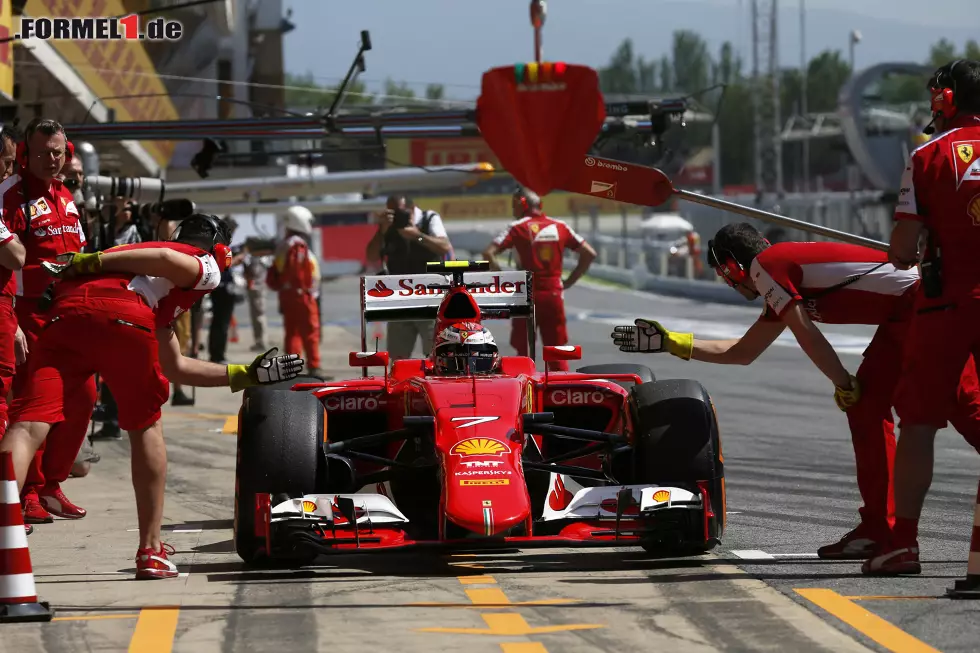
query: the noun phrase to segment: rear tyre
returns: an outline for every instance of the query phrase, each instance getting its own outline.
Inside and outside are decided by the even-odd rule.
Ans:
[[[711,506],[715,516],[709,519],[707,539],[701,519],[692,520],[685,537],[674,544],[655,542],[644,544],[644,548],[651,552],[675,555],[697,555],[713,548],[722,538],[725,522],[724,473],[719,429],[713,404],[705,388],[695,380],[673,379],[633,387],[631,392],[635,413],[636,435],[633,454],[633,482],[696,488],[699,481],[706,482]]]
[[[265,557],[264,542],[255,536],[255,495],[259,493],[295,497],[316,491],[319,478],[326,472],[320,469],[321,443],[324,425],[324,410],[318,399],[308,392],[294,392],[287,389],[296,383],[305,382],[297,378],[280,384],[246,388],[241,409],[237,454],[234,533],[236,551],[245,563],[258,563]],[[284,557],[296,563],[309,562],[314,556],[308,553],[285,551]]]
[[[656,380],[653,372],[648,366],[636,364],[620,363],[611,363],[586,366],[577,369],[576,372],[586,374],[635,374],[640,377],[642,383],[652,383]],[[628,390],[632,388],[636,385],[633,381],[619,380],[613,382]]]

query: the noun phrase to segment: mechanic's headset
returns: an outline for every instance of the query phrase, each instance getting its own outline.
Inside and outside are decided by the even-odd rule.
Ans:
[[[709,240],[708,245],[709,251],[717,269],[731,284],[745,286],[749,276],[748,272],[729,250],[725,249],[715,249],[713,240]],[[771,243],[767,239],[763,239],[766,245],[770,247]],[[719,256],[720,251],[725,256]]]
[[[216,215],[196,214],[181,221],[174,231],[171,240],[179,242],[184,225],[189,221],[202,223],[210,233],[211,242],[209,247],[203,248],[214,257],[221,271],[230,267],[232,256],[232,251],[229,245],[219,240],[222,229],[221,221]]]
[[[936,74],[930,89],[932,93],[931,102],[931,111],[934,119],[923,129],[923,133],[929,135],[935,133],[935,120],[941,115],[947,122],[957,116],[958,110],[956,103],[956,81],[953,74],[958,65],[965,62],[961,59],[955,61],[950,67],[948,72],[940,72]]]

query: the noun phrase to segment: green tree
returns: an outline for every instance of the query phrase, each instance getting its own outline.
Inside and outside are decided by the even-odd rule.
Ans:
[[[831,112],[836,111],[838,104],[838,96],[841,86],[851,77],[851,68],[840,51],[824,50],[809,62],[807,76],[808,100],[808,108],[810,112]]]
[[[634,57],[633,44],[631,40],[627,38],[620,44],[610,60],[608,65],[598,71],[600,82],[600,87],[605,94],[632,94],[637,92],[637,72]]]
[[[705,88],[709,85],[709,75],[712,62],[705,41],[695,32],[688,30],[675,31],[673,36],[672,53],[673,75],[673,90],[692,93]]]
[[[660,88],[661,92],[668,92],[674,89],[674,81],[672,77],[672,68],[670,60],[665,54],[661,59],[659,67],[660,75]]]
[[[425,95],[426,99],[431,100],[444,100],[445,87],[441,84],[430,84],[426,86]]]
[[[942,38],[931,47],[929,59],[928,63],[937,68],[958,58],[958,54],[956,46],[946,38]]]

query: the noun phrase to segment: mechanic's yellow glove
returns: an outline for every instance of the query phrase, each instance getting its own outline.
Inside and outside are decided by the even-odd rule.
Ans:
[[[262,384],[270,384],[296,377],[301,371],[305,361],[296,354],[276,355],[278,348],[273,348],[258,357],[249,365],[228,365],[227,370],[230,388],[234,393],[249,387]]]
[[[636,319],[633,326],[615,326],[611,336],[615,345],[625,352],[659,353],[666,352],[683,359],[690,360],[692,354],[694,337],[692,333],[677,333],[668,331],[659,323],[652,320]]]
[[[42,262],[42,267],[52,275],[61,278],[70,278],[80,275],[99,274],[102,270],[101,252],[86,253],[76,252],[70,252],[56,256],[56,262]]]
[[[851,385],[851,389],[843,389],[839,387],[835,387],[835,391],[834,398],[837,405],[841,410],[846,412],[849,408],[853,407],[861,398],[861,389],[859,381],[855,376],[850,376]]]

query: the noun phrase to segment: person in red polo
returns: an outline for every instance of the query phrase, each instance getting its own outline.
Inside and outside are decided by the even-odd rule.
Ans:
[[[8,178],[1,198],[4,221],[11,233],[17,234],[26,247],[25,266],[5,285],[4,294],[16,294],[15,310],[18,326],[26,339],[27,361],[18,365],[13,384],[14,401],[22,395],[27,383],[30,356],[46,317],[41,299],[53,279],[41,269],[41,262],[69,252],[79,252],[86,241],[73,195],[64,185],[59,176],[72,151],[63,128],[56,120],[36,118],[27,125],[23,141],[18,147],[19,174]],[[82,518],[87,511],[71,503],[59,485],[68,478],[73,464],[85,438],[96,396],[95,379],[90,379],[71,396],[65,406],[65,420],[55,428],[47,445],[38,453],[22,495],[25,524],[53,522],[52,513],[64,518]]]
[[[669,332],[656,321],[637,319],[634,326],[616,326],[611,336],[623,352],[667,352],[684,359],[720,364],[752,364],[788,327],[804,352],[835,386],[834,401],[847,415],[855,457],[857,484],[864,505],[859,509],[860,523],[838,541],[818,548],[819,559],[868,559],[888,541],[894,518],[893,472],[896,446],[892,407],[914,301],[920,281],[917,270],[900,270],[888,262],[885,252],[849,244],[825,242],[785,242],[772,245],[751,224],[743,223],[724,226],[708,244],[708,262],[726,282],[748,300],[765,297],[764,312],[741,338],[726,340],[702,340],[689,333]],[[960,367],[961,379],[952,391],[961,398],[951,418],[955,427],[973,447],[980,448],[980,388],[972,359]],[[813,323],[877,325],[876,332],[865,351],[856,375],[851,375],[827,339]]]
[[[512,197],[513,215],[517,220],[495,238],[483,253],[493,269],[500,269],[496,255],[514,247],[518,256],[519,267],[533,272],[533,298],[536,319],[543,346],[558,346],[568,344],[563,291],[573,286],[587,271],[596,257],[596,251],[564,221],[548,217],[543,213],[541,198],[529,189],[519,187]],[[522,356],[528,356],[529,346],[525,318],[517,318],[512,321],[511,346]],[[570,248],[578,253],[578,265],[566,279],[562,280],[564,251]],[[565,360],[547,364],[551,370],[567,371],[569,367]]]
[[[888,257],[896,267],[908,269],[919,264],[923,279],[913,314],[894,405],[901,424],[895,463],[895,523],[891,539],[861,569],[867,575],[920,574],[918,520],[932,480],[935,435],[953,419],[957,408],[959,373],[966,362],[980,354],[980,267],[976,262],[980,246],[980,62],[959,60],[939,68],[929,80],[936,138],[914,150],[904,171]],[[927,244],[920,258],[919,245],[923,234]]]
[[[23,333],[18,328],[14,308],[13,289],[8,287],[14,273],[21,270],[26,259],[26,249],[18,236],[10,232],[2,218],[2,208],[0,208],[0,350],[0,439],[2,439],[8,424],[8,410],[7,397],[11,390],[17,364],[23,361],[26,354],[26,347]],[[3,144],[2,157],[0,161],[0,194],[16,182],[16,178],[12,179],[13,174],[16,138],[11,130],[5,126],[0,126],[0,138]]]
[[[216,216],[196,214],[184,220],[170,242],[123,245],[102,252],[66,255],[60,274],[66,276],[57,285],[47,324],[33,351],[28,388],[11,406],[11,427],[0,445],[0,451],[12,451],[18,484],[22,485],[31,459],[52,428],[65,417],[65,398],[78,391],[95,372],[101,375],[118,401],[118,421],[130,438],[140,541],[136,557],[137,579],[175,578],[178,574],[160,537],[166,475],[166,453],[161,422],[161,406],[169,399],[169,381],[201,387],[231,387],[234,392],[259,383],[273,383],[296,377],[304,362],[295,355],[277,356],[274,348],[257,357],[251,365],[222,365],[183,357],[173,330],[173,321],[218,285],[221,272],[231,261],[227,228]]]

